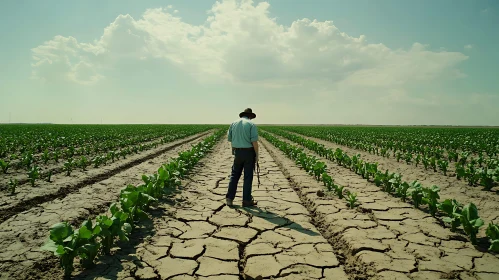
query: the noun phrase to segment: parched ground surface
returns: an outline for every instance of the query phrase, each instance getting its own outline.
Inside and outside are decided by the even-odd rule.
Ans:
[[[360,154],[362,159],[372,162],[379,162],[378,169],[383,171],[387,169],[391,172],[402,174],[402,179],[409,182],[416,180],[420,182],[425,186],[437,185],[441,188],[440,195],[442,200],[449,199],[455,199],[459,202],[465,204],[472,202],[477,206],[481,218],[488,222],[499,223],[499,196],[497,192],[493,191],[484,191],[482,186],[473,187],[468,185],[466,181],[456,179],[456,177],[444,176],[440,171],[436,172],[429,169],[426,171],[421,163],[417,168],[414,164],[407,164],[404,162],[397,162],[395,158],[387,158],[371,154],[367,152],[351,148],[316,138],[306,136],[299,134],[295,134],[314,141],[332,149],[340,148],[350,155]],[[454,172],[448,172],[448,174],[454,174]]]
[[[199,162],[189,180],[184,181],[180,193],[172,200],[163,201],[152,212],[152,219],[141,224],[134,232],[130,241],[113,250],[113,255],[101,257],[94,269],[74,272],[75,279],[294,279],[489,279],[499,279],[499,260],[493,255],[476,250],[469,242],[437,224],[432,217],[375,189],[363,182],[359,182],[345,169],[330,169],[338,183],[348,185],[349,189],[358,193],[362,206],[349,210],[345,201],[323,194],[323,186],[262,138],[260,156],[261,184],[259,188],[255,175],[252,194],[259,203],[257,207],[241,208],[242,177],[234,207],[225,206],[225,195],[233,159],[228,142],[222,140],[207,157]],[[60,270],[54,264],[55,257],[47,261],[49,268],[44,270],[38,266],[24,267],[31,272],[24,275],[29,277],[7,279],[60,279]],[[18,260],[27,256],[19,255]]]
[[[145,161],[155,158],[168,151],[180,145],[197,140],[210,134],[212,130],[201,133],[158,146],[158,147],[142,153],[128,156],[124,159],[109,164],[98,168],[90,168],[86,171],[82,171],[77,167],[68,177],[63,173],[53,175],[50,183],[43,180],[37,180],[35,188],[27,183],[16,188],[16,193],[13,195],[6,194],[0,195],[0,223],[14,215],[44,202],[63,197],[72,192],[84,186],[93,184],[111,177],[118,173],[131,168]]]
[[[154,217],[149,225],[137,232],[129,246],[120,250],[112,257],[104,258],[97,268],[79,275],[78,279],[261,279],[348,279],[332,247],[311,222],[311,216],[283,174],[267,152],[262,149],[260,163],[262,183],[258,189],[256,176],[252,195],[259,201],[258,207],[248,208],[241,207],[241,197],[242,181],[233,207],[225,206],[225,194],[227,189],[228,177],[233,160],[228,143],[225,141],[217,145],[212,155],[201,161],[196,168],[195,174],[182,190],[183,202],[175,206],[164,203],[153,213]]]
[[[16,214],[7,219],[0,224],[0,279],[26,279],[34,270],[36,275],[31,279],[39,279],[36,271],[54,266],[57,260],[53,258],[49,252],[43,252],[38,249],[48,238],[50,226],[61,221],[68,221],[79,226],[84,219],[93,217],[107,211],[110,204],[118,201],[119,191],[128,184],[140,184],[142,174],[152,174],[171,157],[177,156],[179,152],[189,150],[191,146],[200,142],[210,134],[204,135],[199,138],[192,138],[184,144],[180,142],[174,143],[167,152],[160,153],[144,162],[122,170],[110,178],[102,178],[95,183],[84,186],[64,196],[34,206],[25,211]],[[48,279],[53,279],[50,273]]]
[[[499,260],[495,255],[479,251],[463,238],[438,224],[431,216],[381,191],[375,186],[358,177],[356,174],[334,164],[329,164],[328,173],[334,176],[336,182],[357,193],[361,205],[357,208],[349,209],[345,201],[333,196],[325,196],[319,195],[324,189],[323,185],[308,175],[268,142],[263,141],[296,188],[302,200],[314,217],[316,225],[335,246],[335,252],[344,258],[346,270],[349,274],[365,273],[370,279],[499,279]]]

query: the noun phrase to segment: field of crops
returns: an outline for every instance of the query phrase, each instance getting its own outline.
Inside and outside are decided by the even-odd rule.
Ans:
[[[260,203],[254,208],[225,206],[225,195],[233,158],[226,136],[227,125],[0,125],[0,279],[178,279],[462,279],[499,279],[499,129],[476,128],[294,126],[260,126],[260,184],[253,180],[253,195]],[[242,185],[241,178],[235,204],[240,205]]]

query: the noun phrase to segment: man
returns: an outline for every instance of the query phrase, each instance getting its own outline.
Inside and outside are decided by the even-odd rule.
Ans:
[[[238,182],[244,168],[243,197],[242,206],[247,207],[256,206],[257,202],[253,200],[251,193],[252,193],[253,172],[255,164],[259,160],[258,151],[258,132],[257,127],[251,120],[256,118],[256,114],[253,113],[251,108],[248,108],[239,114],[240,119],[232,123],[228,130],[228,141],[231,142],[232,152],[235,157],[234,158],[230,180],[226,197],[226,203],[228,206],[232,206],[236,193]]]

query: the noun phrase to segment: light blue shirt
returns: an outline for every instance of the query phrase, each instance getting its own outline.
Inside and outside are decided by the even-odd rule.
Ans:
[[[252,142],[258,141],[258,131],[257,127],[250,119],[246,117],[242,117],[231,124],[228,130],[227,137],[228,135],[228,140],[231,144],[233,148],[249,148],[253,147]]]

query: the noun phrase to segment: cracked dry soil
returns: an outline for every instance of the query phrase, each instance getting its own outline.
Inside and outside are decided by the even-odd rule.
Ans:
[[[499,223],[499,189],[496,187],[490,191],[484,191],[482,186],[475,187],[469,186],[466,181],[456,179],[454,169],[454,162],[450,163],[448,176],[443,175],[441,171],[435,172],[430,168],[426,171],[421,163],[416,168],[415,163],[407,164],[402,160],[398,163],[394,157],[387,158],[369,153],[361,150],[354,149],[316,138],[306,136],[299,134],[291,133],[316,142],[332,149],[340,148],[350,155],[360,154],[363,159],[372,162],[378,162],[378,169],[383,171],[388,169],[391,172],[395,172],[402,175],[403,180],[410,182],[416,179],[425,186],[437,185],[441,188],[440,195],[442,200],[449,199],[455,199],[464,204],[471,202],[478,207],[481,218],[488,222]],[[482,227],[480,231],[482,236],[485,236],[486,227]]]
[[[267,147],[274,158],[295,188],[303,202],[312,214],[316,225],[333,246],[336,253],[344,259],[345,270],[347,274],[359,279],[499,279],[499,260],[495,255],[477,250],[467,241],[461,239],[449,230],[440,226],[430,215],[415,209],[395,198],[387,195],[349,172],[332,164],[328,164],[328,173],[334,176],[336,182],[357,193],[362,204],[357,208],[350,210],[345,201],[333,196],[318,197],[317,192],[324,189],[322,184],[308,175],[268,142],[263,140],[263,146]]]
[[[241,207],[242,181],[241,177],[234,207],[225,206],[225,195],[233,159],[229,143],[222,140],[207,157],[201,160],[193,171],[190,179],[184,181],[182,189],[175,199],[181,203],[163,201],[152,213],[152,219],[136,227],[129,243],[123,244],[113,250],[113,255],[101,258],[93,269],[74,272],[75,279],[228,279],[391,279],[499,279],[497,258],[487,253],[479,252],[466,242],[452,239],[451,234],[442,229],[431,226],[428,217],[422,214],[411,216],[412,212],[402,205],[383,201],[384,197],[377,197],[375,192],[367,192],[363,203],[370,204],[366,196],[372,195],[371,208],[349,209],[344,201],[329,196],[319,197],[316,192],[324,189],[321,185],[269,143],[262,139],[260,149],[261,184],[258,188],[256,175],[253,183],[253,196],[259,202],[258,207],[246,208]],[[42,279],[55,279],[46,273]],[[384,209],[375,209],[380,204]]]
[[[231,152],[229,143],[222,141],[215,148],[212,154],[200,162],[180,194],[184,201],[176,205],[163,203],[154,215],[151,226],[143,231],[140,240],[126,249],[119,250],[103,264],[99,264],[96,269],[80,274],[78,279],[94,279],[99,276],[103,279],[274,279],[349,279],[345,272],[332,247],[311,222],[311,217],[308,211],[301,203],[300,199],[276,164],[263,147],[260,153],[261,184],[258,188],[256,175],[253,186],[253,197],[259,202],[257,207],[245,208],[241,207],[242,185],[242,178],[233,207],[225,206],[225,194],[233,158]]]
[[[142,182],[141,175],[156,172],[158,168],[170,158],[176,156],[179,152],[189,150],[192,145],[200,142],[209,135],[202,134],[201,137],[188,138],[187,143],[181,144],[185,139],[171,143],[169,150],[129,168],[122,170],[113,176],[82,187],[62,197],[36,205],[23,212],[14,215],[2,222],[0,228],[0,279],[39,279],[46,276],[46,279],[60,279],[52,274],[61,272],[58,266],[57,259],[51,253],[39,250],[48,237],[50,226],[61,221],[68,221],[74,225],[80,225],[84,218],[92,218],[107,211],[110,204],[118,201],[120,189],[129,184],[138,184]]]
[[[64,197],[80,188],[102,181],[142,163],[149,160],[160,157],[171,150],[186,143],[190,143],[205,138],[213,132],[213,129],[164,144],[152,149],[138,154],[128,155],[126,159],[121,158],[115,162],[96,168],[89,166],[85,172],[75,168],[69,177],[62,173],[55,173],[52,177],[50,183],[43,180],[38,180],[35,187],[31,187],[30,183],[24,183],[17,187],[15,195],[6,195],[0,196],[0,222],[3,222],[14,215],[20,213],[45,202]],[[24,175],[24,181],[26,181],[26,175]],[[4,185],[8,184],[3,182]]]

